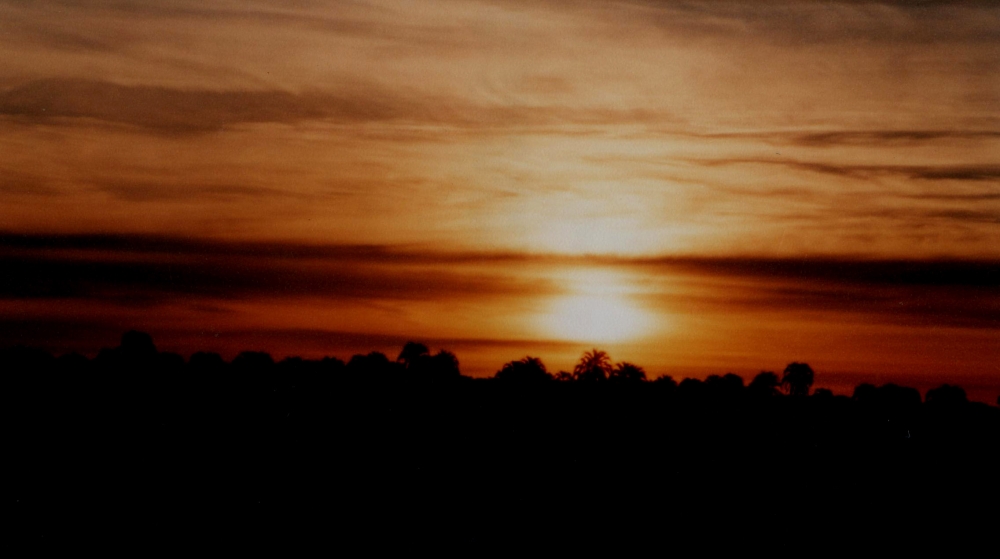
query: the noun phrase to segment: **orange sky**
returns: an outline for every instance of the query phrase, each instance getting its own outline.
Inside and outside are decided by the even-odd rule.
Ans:
[[[779,369],[792,360],[809,361],[829,386],[886,378],[921,386],[957,379],[985,400],[1000,390],[1000,9],[988,1],[517,1],[419,0],[269,3],[261,2],[0,2],[0,266],[0,344],[27,341],[89,352],[114,343],[119,329],[141,325],[167,349],[235,351],[247,345],[281,354],[339,354],[375,348],[390,352],[410,337],[455,349],[469,374],[491,374],[506,360],[540,354],[553,369],[566,368],[589,345],[674,376]]]

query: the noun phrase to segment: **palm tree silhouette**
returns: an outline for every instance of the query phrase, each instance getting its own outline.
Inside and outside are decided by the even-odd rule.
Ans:
[[[632,383],[645,381],[647,377],[643,368],[628,362],[621,362],[616,364],[609,374],[609,380]]]
[[[610,358],[607,353],[594,348],[593,350],[584,353],[580,360],[574,368],[573,376],[575,380],[588,382],[599,381],[603,381],[607,379],[612,370],[612,366]]]
[[[792,396],[807,396],[814,380],[814,372],[808,364],[804,363],[792,362],[784,369],[781,384],[788,392]]]

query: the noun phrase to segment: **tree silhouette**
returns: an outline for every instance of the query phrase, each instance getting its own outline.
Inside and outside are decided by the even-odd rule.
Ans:
[[[603,381],[607,379],[612,370],[612,365],[608,353],[595,349],[584,353],[580,360],[574,368],[573,375],[575,380],[585,382],[596,382]]]
[[[192,354],[189,360],[189,366],[193,369],[201,371],[217,371],[223,369],[227,364],[218,353],[210,352],[197,352]]]
[[[778,389],[781,383],[778,377],[774,372],[768,371],[763,371],[756,375],[747,388],[748,392],[755,397],[770,397],[778,395]]]
[[[947,384],[940,385],[940,387],[928,390],[925,399],[927,403],[933,406],[960,406],[966,404],[968,401],[966,393],[961,387]]]
[[[834,394],[830,389],[824,388],[819,388],[815,390],[812,396],[817,399],[822,400],[829,400],[833,398]]]
[[[707,377],[704,383],[704,388],[710,393],[717,397],[721,397],[732,398],[740,396],[744,390],[743,378],[730,372],[723,376],[715,375],[711,375]]]
[[[451,380],[459,378],[461,375],[459,367],[459,362],[454,353],[444,350],[440,350],[437,354],[427,359],[429,376],[432,380]]]
[[[410,341],[406,343],[397,358],[397,362],[402,362],[407,369],[412,368],[417,361],[422,357],[429,356],[429,349],[425,344]]]
[[[388,357],[380,352],[371,352],[366,355],[359,354],[352,356],[346,365],[345,369],[348,376],[354,380],[373,379],[377,378],[382,379],[399,378],[404,367],[401,363],[390,361]]]
[[[268,369],[276,365],[271,355],[265,352],[251,351],[244,351],[237,355],[232,362],[233,369],[253,371],[256,372]]]
[[[130,358],[150,359],[157,354],[157,350],[151,336],[148,333],[132,330],[122,335],[121,344],[119,349],[122,354]]]
[[[680,399],[688,401],[700,401],[705,394],[705,383],[699,379],[689,378],[684,378],[677,386],[677,392],[680,397]]]
[[[506,363],[501,370],[496,373],[495,378],[502,381],[509,382],[538,382],[552,380],[553,377],[547,371],[545,366],[539,358],[527,356],[522,359]]]
[[[852,396],[853,401],[863,405],[873,405],[877,398],[877,389],[873,384],[867,383],[863,383],[855,387]]]
[[[671,375],[663,374],[652,380],[651,385],[655,387],[658,392],[665,393],[671,393],[676,389],[678,385],[675,379]]]
[[[808,364],[804,363],[792,362],[784,369],[781,384],[788,392],[792,396],[807,396],[814,380],[814,372]]]
[[[628,362],[619,362],[609,372],[609,379],[618,382],[633,383],[645,381],[647,377],[643,368]]]

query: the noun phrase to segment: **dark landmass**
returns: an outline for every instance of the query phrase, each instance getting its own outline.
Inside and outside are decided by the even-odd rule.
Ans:
[[[637,542],[660,542],[665,550],[684,541],[706,551],[730,545],[795,549],[799,540],[828,541],[872,535],[891,541],[919,542],[955,519],[974,532],[970,519],[996,523],[996,506],[989,493],[1000,463],[1000,407],[967,401],[962,388],[944,385],[925,394],[895,385],[859,385],[851,398],[812,388],[814,373],[806,363],[792,363],[780,374],[763,372],[749,383],[731,373],[702,380],[646,379],[641,366],[612,362],[601,351],[586,352],[573,372],[548,373],[541,361],[530,357],[504,365],[492,380],[462,377],[455,355],[410,342],[395,360],[379,353],[339,359],[275,361],[265,353],[245,352],[228,363],[215,353],[196,353],[188,359],[157,351],[149,335],[129,331],[118,348],[102,350],[94,359],[18,347],[0,351],[9,433],[7,459],[16,512],[12,532],[20,542],[36,546],[120,542],[136,538],[152,548],[206,537],[220,542],[297,541],[320,534],[336,550],[355,543],[367,551],[450,550],[471,554],[543,541],[559,550],[604,542],[622,552]]]

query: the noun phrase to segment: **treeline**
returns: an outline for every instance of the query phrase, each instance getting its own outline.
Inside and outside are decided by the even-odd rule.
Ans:
[[[90,391],[143,402],[145,410],[181,405],[184,400],[232,396],[254,390],[289,404],[293,393],[301,397],[322,394],[338,388],[389,385],[442,387],[477,382],[539,390],[549,383],[601,386],[608,389],[619,386],[647,386],[649,391],[693,401],[741,398],[762,399],[787,396],[851,402],[865,408],[905,409],[919,406],[923,402],[933,407],[957,409],[970,404],[963,388],[946,384],[928,391],[924,399],[916,389],[889,384],[878,387],[867,383],[856,387],[851,397],[835,396],[826,388],[812,389],[816,375],[808,363],[790,363],[780,375],[764,370],[747,384],[742,377],[735,374],[711,375],[704,380],[687,378],[678,382],[669,375],[649,380],[643,367],[627,362],[612,363],[609,354],[596,349],[584,353],[572,372],[550,372],[539,358],[527,357],[504,364],[491,379],[472,379],[461,375],[458,358],[446,349],[432,354],[424,344],[409,341],[394,360],[380,352],[354,356],[346,362],[329,356],[318,361],[292,357],[276,362],[268,353],[246,351],[228,363],[218,353],[196,352],[187,361],[179,354],[158,351],[150,335],[132,330],[123,335],[119,347],[102,349],[94,360],[74,353],[56,357],[45,351],[21,346],[0,350],[0,362],[10,394],[23,403],[32,394],[46,401],[67,389],[78,395]]]
[[[762,372],[749,382],[734,374],[697,379],[647,378],[641,366],[614,362],[602,351],[585,352],[573,371],[550,373],[540,360],[529,357],[503,365],[492,379],[463,377],[456,355],[409,342],[394,360],[381,353],[354,356],[346,362],[334,358],[273,360],[267,353],[244,352],[228,363],[215,353],[196,353],[189,358],[158,351],[149,335],[129,331],[116,348],[102,350],[94,359],[21,348],[0,351],[15,493],[25,511],[20,521],[30,533],[57,524],[65,534],[67,519],[86,515],[86,503],[112,504],[123,510],[157,511],[192,519],[220,507],[274,511],[335,510],[350,517],[337,530],[369,534],[380,525],[409,530],[410,537],[441,538],[441,529],[461,541],[495,537],[497,504],[529,503],[516,522],[552,530],[552,518],[600,508],[627,509],[653,498],[670,504],[662,512],[678,523],[707,503],[737,501],[764,509],[788,505],[787,499],[855,492],[876,482],[901,503],[934,487],[928,480],[948,480],[948,492],[968,495],[978,481],[993,476],[1000,451],[1000,408],[968,401],[960,387],[944,385],[921,396],[915,389],[891,385],[857,387],[850,398],[812,387],[815,374],[806,363],[791,363],[782,373]],[[424,507],[431,502],[449,511],[443,516],[428,516]],[[212,524],[204,518],[189,529]]]

